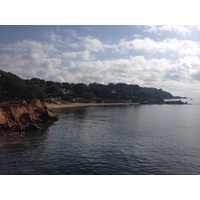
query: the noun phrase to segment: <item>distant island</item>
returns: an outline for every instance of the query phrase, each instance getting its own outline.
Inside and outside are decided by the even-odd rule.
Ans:
[[[78,103],[95,105],[95,103],[100,105],[111,104],[135,103],[144,104],[186,104],[179,99],[187,98],[174,96],[170,93],[161,89],[144,87],[134,84],[116,83],[118,84],[111,83],[107,84],[91,83],[87,85],[83,83],[75,83],[47,81],[43,79],[36,78],[28,79],[22,79],[14,74],[0,70],[0,130],[34,130],[41,129],[44,124],[58,120],[58,116],[45,106],[48,105],[61,103],[64,104],[69,104]],[[168,98],[168,101],[163,100]]]

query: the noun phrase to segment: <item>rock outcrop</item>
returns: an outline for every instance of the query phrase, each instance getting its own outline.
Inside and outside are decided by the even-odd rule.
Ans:
[[[167,101],[164,103],[169,104],[179,104],[177,105],[187,104],[187,102],[185,102],[185,103],[180,100],[176,100],[178,101],[172,100],[174,101]]]
[[[38,130],[43,128],[49,124],[53,123],[53,122],[58,120],[58,115],[55,114],[44,105],[46,104],[37,99],[33,101],[33,102],[29,104],[25,101],[23,101],[20,103],[8,103],[10,104],[3,108],[0,108],[0,130],[3,131],[21,131],[30,130],[28,131],[34,130]]]

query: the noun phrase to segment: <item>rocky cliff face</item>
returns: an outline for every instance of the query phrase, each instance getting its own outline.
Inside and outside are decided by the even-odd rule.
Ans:
[[[58,115],[55,114],[50,110],[46,107],[44,103],[37,99],[38,100],[34,100],[31,104],[29,104],[25,101],[15,104],[10,104],[4,108],[0,108],[0,130],[9,131],[17,131],[34,130],[38,130],[53,122],[58,120]]]

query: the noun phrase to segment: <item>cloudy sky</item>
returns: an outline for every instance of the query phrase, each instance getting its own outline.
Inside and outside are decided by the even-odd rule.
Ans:
[[[137,84],[141,86],[161,88],[170,92],[174,95],[187,96],[191,97],[200,96],[200,26],[169,26],[171,25],[163,26],[129,26],[99,26],[32,26],[0,26],[0,69],[14,73],[23,78],[29,78],[38,77],[42,79],[63,82],[77,83],[82,82],[87,84],[95,82],[106,84],[111,83],[117,83],[121,82],[131,84]]]

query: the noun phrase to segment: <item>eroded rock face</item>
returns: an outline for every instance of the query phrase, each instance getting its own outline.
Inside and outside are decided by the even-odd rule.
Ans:
[[[37,99],[38,100],[34,100],[31,104],[29,104],[25,101],[22,102],[17,104],[11,104],[4,108],[0,108],[0,130],[11,131],[37,130],[41,129],[48,124],[53,123],[53,122],[58,120],[58,115],[55,114],[50,110],[46,107],[44,103]]]

